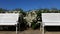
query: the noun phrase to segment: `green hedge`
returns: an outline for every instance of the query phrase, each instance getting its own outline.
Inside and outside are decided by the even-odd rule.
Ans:
[[[37,29],[40,28],[40,23],[37,23],[37,24],[33,22],[31,25],[32,30],[33,29]]]

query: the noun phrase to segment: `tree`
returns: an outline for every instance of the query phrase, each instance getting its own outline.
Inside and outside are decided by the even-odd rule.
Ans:
[[[26,12],[22,11],[24,10],[20,8],[17,8],[12,11],[21,11],[19,12],[23,14],[23,16],[26,16]]]
[[[0,8],[0,13],[6,13],[4,12],[9,10],[1,8]]]
[[[13,9],[13,11],[24,11],[20,8],[15,8],[17,9]]]
[[[37,21],[39,18],[41,22],[42,21],[41,16],[42,11],[40,9],[37,13]]]
[[[19,13],[22,13],[24,17],[26,16],[26,12],[22,11]]]
[[[18,19],[18,30],[20,31],[24,31],[27,27],[27,23],[25,19],[23,19],[23,15],[21,14]]]
[[[56,8],[51,8],[51,13],[58,13],[58,9]]]

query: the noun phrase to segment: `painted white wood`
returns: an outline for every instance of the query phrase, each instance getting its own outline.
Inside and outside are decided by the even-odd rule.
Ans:
[[[0,25],[16,25],[16,34],[18,33],[17,29],[17,25],[18,21],[17,23],[19,15],[20,14],[14,13],[0,13]]]
[[[12,13],[0,13],[0,25],[16,25],[16,34],[18,33],[17,30],[17,25],[18,21],[17,23],[19,15],[20,14]]]
[[[16,27],[16,34],[18,34],[17,28],[17,24]]]
[[[13,25],[17,24],[18,19],[19,15],[20,14],[10,13],[0,13],[0,25]]]
[[[45,34],[44,27],[45,26],[60,26],[60,13],[42,13],[42,25],[43,29],[42,27],[43,31],[42,29],[42,34]]]
[[[57,25],[55,26],[60,26],[60,13],[42,13],[42,22],[45,27],[45,25],[49,25],[52,26],[50,25],[54,26]]]

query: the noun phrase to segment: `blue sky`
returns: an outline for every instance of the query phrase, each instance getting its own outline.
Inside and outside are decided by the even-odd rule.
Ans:
[[[60,9],[60,0],[0,0],[0,8],[5,8],[6,10],[6,8],[10,10],[13,9],[18,8],[22,8],[24,10],[28,10],[41,8],[55,8],[53,7]]]

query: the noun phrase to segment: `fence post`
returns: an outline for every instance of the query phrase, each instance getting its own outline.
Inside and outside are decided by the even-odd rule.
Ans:
[[[16,34],[18,34],[17,27],[17,23],[16,26]]]

